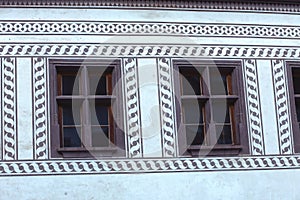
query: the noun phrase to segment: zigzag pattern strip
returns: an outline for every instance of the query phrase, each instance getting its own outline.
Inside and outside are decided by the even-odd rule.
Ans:
[[[126,58],[123,60],[124,66],[124,79],[125,87],[124,85],[125,91],[126,110],[127,116],[127,135],[128,149],[129,157],[134,158],[138,157],[142,157],[141,137],[140,122],[140,113],[139,106],[138,101],[139,103],[139,98],[137,82],[137,64],[136,59],[132,58]]]
[[[264,155],[264,143],[263,139],[261,115],[260,102],[258,89],[258,85],[256,65],[255,60],[247,59],[249,60],[244,60],[244,73],[246,84],[246,101],[248,112],[248,130],[252,153],[254,155]]]
[[[34,143],[35,159],[48,159],[47,138],[47,103],[46,96],[47,92],[46,75],[46,62],[45,58],[33,58],[33,89],[34,95],[33,93],[34,117]]]
[[[16,81],[16,58],[3,58],[1,68],[2,66],[2,81],[3,79],[2,86],[2,122],[3,130],[2,134],[3,140],[2,142],[3,146],[3,160],[14,160],[18,158],[16,154],[17,150],[17,145],[16,140],[17,136],[16,129],[16,89],[15,85]]]
[[[296,155],[294,156],[279,156],[257,157],[242,157],[220,158],[203,158],[167,159],[153,159],[149,160],[143,159],[135,160],[137,159],[125,160],[104,160],[100,161],[92,160],[77,160],[65,161],[61,160],[57,161],[26,161],[20,162],[16,161],[12,162],[0,162],[0,176],[15,175],[41,175],[46,174],[50,175],[63,174],[88,174],[115,173],[113,174],[122,173],[160,172],[179,172],[186,171],[184,172],[227,170],[241,170],[274,169],[281,169],[300,168],[300,157]]]
[[[62,1],[52,0],[27,0],[25,3],[24,0],[12,0],[10,1],[1,1],[0,5],[4,7],[40,7],[38,6],[47,7],[68,7],[66,8],[74,7],[78,8],[79,7],[104,7],[117,8],[122,7],[129,8],[127,7],[150,8],[158,8],[165,9],[163,8],[171,9],[169,8],[183,9],[206,10],[223,10],[253,11],[272,12],[281,12],[285,13],[294,12],[299,12],[300,10],[299,5],[292,2],[242,2],[226,1],[228,2],[220,1],[200,1],[188,0],[184,1],[180,0],[158,0],[154,1],[144,0],[135,1],[131,0],[117,0],[113,1],[101,0],[94,1],[76,0],[66,0]]]
[[[162,130],[163,146],[163,156],[166,157],[174,157],[176,153],[175,140],[175,131],[176,131],[174,123],[175,119],[174,114],[173,100],[172,85],[171,87],[172,83],[171,84],[172,79],[170,63],[170,59],[162,58],[158,58],[159,82],[160,101],[161,111]]]
[[[285,70],[284,61],[282,60],[272,60],[273,76],[275,97],[277,116],[277,124],[279,132],[278,131],[279,137],[280,154],[291,154],[293,153],[293,149],[291,131],[292,130],[290,124],[291,124],[288,98],[286,82],[285,77]]]
[[[40,56],[44,57],[51,56],[91,56],[124,57],[128,56],[137,57],[163,57],[170,56],[177,57],[175,56],[186,57],[222,57],[226,58],[230,57],[249,58],[300,58],[300,48],[296,47],[266,47],[232,46],[207,46],[175,45],[130,45],[122,44],[118,45],[106,44],[32,44],[0,44],[0,56]]]
[[[170,35],[193,36],[208,36],[243,37],[257,37],[296,38],[300,38],[300,27],[267,26],[249,25],[241,25],[237,24],[233,25],[227,24],[190,24],[168,23],[133,23],[111,22],[82,22],[78,21],[74,22],[62,21],[53,22],[23,21],[2,21],[0,24],[0,34],[38,34],[49,35],[53,34],[66,35],[75,34],[94,35],[106,35],[111,34],[118,35],[122,34],[155,35]]]

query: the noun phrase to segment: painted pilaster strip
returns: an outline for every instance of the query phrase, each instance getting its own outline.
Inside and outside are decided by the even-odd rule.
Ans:
[[[124,70],[124,87],[125,101],[126,123],[127,143],[127,151],[128,155],[127,156],[131,158],[135,158],[142,157],[143,153],[142,150],[141,127],[140,119],[139,96],[137,78],[137,60],[134,58],[123,58]]]
[[[260,102],[259,93],[257,73],[256,65],[256,61],[253,59],[246,59],[248,60],[244,60],[244,66],[245,90],[247,110],[248,130],[250,145],[251,154],[254,155],[263,155],[265,154],[265,150],[263,137],[263,133],[261,114]]]
[[[160,98],[161,116],[161,125],[162,143],[163,157],[176,157],[176,134],[175,121],[174,104],[174,100],[172,86],[172,67],[170,66],[171,60],[168,58],[158,58],[157,61],[158,65],[159,87]]]
[[[48,125],[47,118],[48,120],[47,107],[48,104],[47,99],[47,86],[46,63],[46,59],[40,57],[38,58],[33,58],[32,66],[33,72],[33,118],[34,124],[33,122],[34,142],[34,155],[35,159],[48,159],[48,130],[47,123]]]
[[[294,151],[292,141],[292,132],[290,115],[291,115],[289,108],[289,104],[287,88],[286,74],[285,70],[284,61],[282,60],[272,60],[272,68],[273,74],[274,90],[275,98],[276,112],[278,132],[280,152],[282,154],[292,154]]]
[[[2,126],[3,130],[2,135],[3,153],[2,151],[3,156],[3,160],[17,160],[17,144],[16,139],[17,141],[16,123],[17,119],[16,108],[16,100],[17,102],[16,95],[16,59],[12,57],[8,57],[6,58],[2,58],[1,66],[2,70],[2,81],[1,85],[2,91],[2,106],[1,104],[2,112]]]

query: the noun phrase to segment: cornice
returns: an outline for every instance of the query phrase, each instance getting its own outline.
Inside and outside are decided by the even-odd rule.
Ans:
[[[175,9],[200,10],[231,11],[246,11],[271,12],[292,13],[296,13],[300,12],[300,2],[296,1],[297,0],[281,1],[268,0],[262,1],[257,0],[255,1],[246,1],[242,0],[236,1],[232,0],[224,1],[221,0],[217,1],[206,1],[184,0],[117,0],[113,1],[105,0],[4,0],[0,2],[0,8],[11,7],[41,7],[68,8],[72,7],[85,8],[128,8],[132,9],[136,8],[155,9]]]

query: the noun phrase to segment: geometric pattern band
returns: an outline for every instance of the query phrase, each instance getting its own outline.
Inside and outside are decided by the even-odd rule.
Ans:
[[[85,44],[45,44],[2,44],[0,46],[0,56],[31,56],[35,57],[64,56],[93,56],[97,57],[101,56],[108,57],[169,57],[195,57],[212,58],[216,57],[225,58],[248,58],[281,59],[296,59],[300,57],[300,47],[295,47],[257,46],[209,45],[147,45],[143,44],[139,45],[123,44]]]
[[[157,58],[158,72],[158,79],[160,99],[161,124],[162,144],[163,157],[176,157],[176,129],[175,122],[176,122],[174,110],[173,84],[172,81],[173,73],[172,75],[171,59],[167,58]]]
[[[231,1],[218,1],[220,0],[212,1],[201,1],[163,0],[154,0],[156,1],[142,0],[137,1],[133,0],[116,0],[112,2],[105,0],[90,1],[80,0],[66,0],[62,1],[54,0],[27,0],[25,3],[24,0],[8,0],[6,1],[1,1],[0,3],[1,7],[27,7],[25,8],[31,7],[35,8],[39,7],[58,8],[78,8],[76,9],[85,8],[115,8],[119,9],[123,8],[127,9],[131,7],[136,8],[160,9],[193,10],[199,11],[200,10],[205,11],[209,10],[214,11],[247,11],[256,12],[258,11],[263,12],[296,13],[300,12],[300,5],[292,1],[282,1],[282,3],[279,1],[266,2],[262,1],[243,1],[239,2]]]
[[[17,117],[17,111],[16,107],[17,103],[16,90],[16,58],[11,57],[1,58],[1,72],[2,70],[1,78],[2,82],[1,83],[1,90],[2,88],[1,94],[2,98],[1,111],[2,121],[1,119],[2,130],[1,135],[2,133],[2,143],[3,147],[2,152],[2,156],[3,160],[17,160],[17,133],[16,129]]]
[[[0,35],[34,35],[38,34],[47,35],[120,35],[124,34],[137,35],[161,35],[194,36],[208,36],[212,37],[216,36],[229,37],[261,37],[284,38],[300,38],[300,27],[295,26],[289,27],[274,25],[271,26],[234,24],[209,24],[201,23],[203,24],[187,23],[156,23],[108,22],[103,22],[65,21],[46,22],[34,21],[27,21],[0,21]]]
[[[288,92],[287,85],[286,72],[285,65],[283,60],[273,60],[271,61],[272,65],[273,79],[275,99],[276,113],[278,132],[280,152],[282,154],[292,154],[294,149],[293,146],[291,121],[290,116],[291,118],[291,114],[289,106]]]
[[[124,77],[123,75],[124,81],[124,87],[125,105],[126,119],[125,124],[126,122],[127,144],[127,148],[128,157],[133,158],[143,157],[141,130],[140,108],[139,105],[139,94],[137,78],[137,59],[133,58],[123,58]]]
[[[32,59],[33,83],[33,118],[34,124],[33,130],[34,138],[33,136],[34,144],[34,155],[35,159],[48,159],[48,126],[47,119],[48,121],[47,110],[48,105],[47,100],[47,79],[46,58],[40,57],[35,57]]]
[[[267,156],[261,157],[261,156],[218,158],[179,158],[157,159],[130,159],[108,160],[72,160],[30,161],[6,161],[0,162],[0,176],[8,176],[17,175],[21,176],[38,175],[77,174],[103,174],[112,173],[116,174],[121,173],[132,173],[155,172],[187,172],[229,170],[240,170],[279,169],[285,169],[300,168],[300,155],[295,155],[291,156],[285,155],[279,156]]]
[[[246,105],[247,111],[248,131],[250,143],[250,150],[252,155],[264,155],[265,153],[263,134],[262,121],[261,114],[260,99],[258,83],[257,71],[256,60],[252,59],[245,59],[244,62],[244,71],[245,91]]]

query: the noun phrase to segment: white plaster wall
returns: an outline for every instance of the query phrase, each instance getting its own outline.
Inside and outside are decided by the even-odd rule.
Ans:
[[[134,174],[106,175],[76,175],[53,176],[5,177],[0,178],[0,184],[1,200],[9,199],[14,200],[36,200],[61,199],[84,200],[101,199],[112,200],[125,199],[123,200],[134,199],[160,200],[167,199],[180,200],[184,199],[193,200],[191,199],[238,200],[242,199],[257,200],[299,200],[300,169],[295,170],[269,170],[251,171],[203,172],[201,173],[193,172]]]

